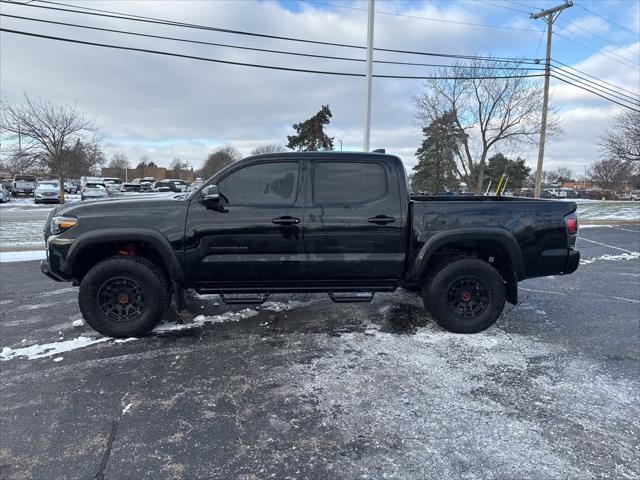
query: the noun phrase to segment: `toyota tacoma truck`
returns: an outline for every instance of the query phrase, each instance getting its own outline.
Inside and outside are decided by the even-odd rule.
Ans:
[[[426,308],[435,321],[448,331],[464,333],[480,332],[494,323],[501,313],[506,301],[517,304],[518,282],[527,278],[573,273],[578,267],[580,255],[575,248],[578,225],[575,204],[571,202],[495,196],[410,196],[403,162],[395,156],[379,153],[304,152],[251,156],[222,169],[192,193],[166,197],[159,194],[141,194],[134,199],[116,198],[60,206],[51,211],[45,226],[47,257],[41,264],[42,272],[53,279],[79,285],[79,307],[85,319],[97,332],[114,337],[138,336],[150,331],[159,323],[173,299],[177,311],[185,308],[184,289],[220,294],[226,302],[263,301],[270,293],[325,292],[336,302],[370,300],[376,292],[389,292],[401,287],[421,293]]]

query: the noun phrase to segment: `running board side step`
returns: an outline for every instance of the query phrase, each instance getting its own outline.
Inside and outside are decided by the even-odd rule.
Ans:
[[[375,292],[349,293],[341,293],[327,292],[328,295],[334,303],[367,303],[371,302],[374,297]]]
[[[220,296],[225,304],[262,304],[269,298],[270,294],[266,293],[262,294],[250,294],[246,295],[240,294],[236,295],[232,294],[222,294],[221,292]]]

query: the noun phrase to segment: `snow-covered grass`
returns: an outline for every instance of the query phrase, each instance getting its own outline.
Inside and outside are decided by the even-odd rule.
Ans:
[[[608,201],[604,202],[598,201],[591,201],[589,202],[579,202],[577,211],[580,222],[597,221],[611,221],[612,223],[616,221],[636,221],[640,222],[640,202],[622,201]]]
[[[0,263],[15,262],[27,261],[38,260],[42,260],[46,258],[46,252],[43,250],[37,250],[33,251],[26,251],[4,252],[0,252]]]

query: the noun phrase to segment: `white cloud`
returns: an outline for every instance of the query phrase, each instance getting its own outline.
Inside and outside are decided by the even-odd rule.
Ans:
[[[365,79],[271,71],[90,47],[2,34],[0,45],[0,76],[3,96],[15,101],[25,91],[61,103],[77,102],[80,109],[98,120],[109,154],[121,150],[135,163],[143,153],[164,166],[177,156],[198,167],[214,146],[230,143],[246,155],[257,145],[268,143],[284,145],[292,123],[308,118],[323,104],[330,104],[334,116],[328,132],[347,149],[361,149]],[[356,44],[365,44],[366,12],[302,4],[300,12],[290,12],[275,2],[135,2],[118,3],[97,1],[91,7],[124,10],[131,13],[272,34]],[[461,53],[490,53],[515,56],[534,49],[540,36],[536,33],[494,30],[383,15],[376,16],[376,46],[414,50]],[[314,69],[363,72],[363,63],[311,59],[179,43],[45,25],[3,18],[3,27],[117,44],[151,48],[221,59]],[[565,138],[548,146],[548,165],[589,162],[594,158],[596,132],[605,129],[615,109],[603,100],[576,89],[554,84],[554,105],[563,109]],[[372,146],[401,155],[409,169],[415,162],[413,155],[420,142],[420,132],[414,127],[412,96],[420,89],[420,81],[378,79],[374,80]],[[34,8],[3,5],[3,12],[208,41],[363,58],[363,50],[300,44],[203,31],[50,12]],[[467,8],[465,3],[401,4],[397,2],[377,2],[379,9],[426,17],[480,23],[498,23],[483,8]],[[637,91],[638,73],[596,54],[576,66],[601,78]],[[375,65],[376,73],[434,73],[433,68]],[[377,52],[376,59],[401,59],[434,63],[436,59]],[[532,27],[530,22],[512,17],[502,23]],[[595,29],[597,25],[591,17],[586,17],[585,28]],[[535,152],[525,151],[530,160],[535,161]],[[351,3],[360,8],[367,3]],[[628,46],[638,51],[639,44]]]

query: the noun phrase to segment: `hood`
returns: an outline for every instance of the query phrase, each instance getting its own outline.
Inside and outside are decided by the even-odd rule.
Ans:
[[[175,208],[179,208],[186,203],[185,195],[174,194],[170,195],[154,194],[136,194],[130,196],[126,195],[110,197],[93,200],[87,200],[80,202],[66,203],[55,208],[54,215],[65,215],[80,218],[84,216],[102,216],[106,217],[123,215],[134,216],[147,212],[147,214],[153,214]]]

